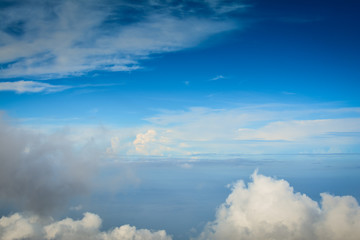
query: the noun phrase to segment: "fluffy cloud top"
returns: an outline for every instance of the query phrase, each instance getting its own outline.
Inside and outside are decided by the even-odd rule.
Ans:
[[[253,181],[247,185],[242,181],[237,182],[233,187],[232,192],[228,197],[225,203],[221,205],[216,214],[216,219],[208,224],[199,239],[217,239],[221,240],[225,239],[230,240],[234,239],[255,240],[266,240],[270,239],[285,240],[338,240],[345,239],[352,240],[359,239],[360,233],[360,208],[357,202],[353,197],[347,196],[343,197],[333,196],[325,193],[321,194],[322,198],[321,205],[306,196],[306,195],[294,192],[293,188],[284,180],[278,180],[254,173],[252,177]]]
[[[148,57],[152,54],[179,50],[197,45],[198,43],[212,35],[239,27],[227,17],[228,13],[242,9],[245,5],[223,1],[204,1],[200,0],[190,1],[131,1],[127,0],[115,1],[110,0],[100,1],[93,0],[63,1],[52,0],[48,1],[40,1],[36,0],[24,1],[15,0],[1,6],[0,11],[0,63],[2,67],[0,71],[0,77],[5,78],[23,76],[33,76],[45,78],[51,78],[82,74],[86,72],[95,70],[118,71],[127,71],[139,68],[139,61]]]
[[[136,227],[124,225],[107,232],[103,232],[99,230],[102,222],[98,215],[91,213],[85,213],[83,218],[80,220],[75,220],[68,218],[58,221],[53,221],[40,218],[36,216],[28,216],[20,213],[16,213],[8,217],[4,217],[0,218],[0,238],[3,240],[26,240],[79,240],[83,239],[90,240],[171,240],[172,238],[166,234],[166,232],[162,230],[158,231],[151,231],[147,229],[136,229]]]

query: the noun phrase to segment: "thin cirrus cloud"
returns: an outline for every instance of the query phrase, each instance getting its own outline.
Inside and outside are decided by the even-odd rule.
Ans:
[[[243,10],[246,6],[240,3],[234,3],[219,1],[199,1],[187,2],[169,1],[165,4],[161,1],[147,1],[140,3],[125,0],[121,1],[82,1],[39,1],[33,0],[31,1],[15,1],[5,6],[0,9],[0,62],[1,66],[0,77],[5,78],[28,76],[43,78],[53,78],[80,75],[93,70],[116,71],[130,71],[141,67],[139,61],[149,58],[153,54],[175,51],[195,46],[205,39],[212,35],[241,27],[240,24],[228,18],[228,13]]]
[[[0,82],[0,91],[14,91],[19,94],[26,93],[38,93],[42,92],[47,93],[59,92],[71,88],[70,86],[58,85],[54,85],[46,83],[33,81],[28,81],[20,80],[22,81],[8,82]]]
[[[92,88],[109,87],[119,85],[121,84],[83,84],[74,86],[68,85],[57,85],[46,83],[39,81],[29,81],[19,80],[21,81],[5,82],[0,82],[0,91],[11,91],[15,92],[19,94],[30,93],[51,93],[60,92],[68,89],[81,88]]]

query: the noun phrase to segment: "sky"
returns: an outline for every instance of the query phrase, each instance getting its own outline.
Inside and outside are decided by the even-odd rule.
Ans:
[[[360,96],[360,31],[359,2],[354,0],[303,1],[267,0],[102,0],[0,0],[0,239],[271,239],[355,239],[359,236],[360,212],[358,202],[360,198]],[[281,211],[283,205],[290,211]]]

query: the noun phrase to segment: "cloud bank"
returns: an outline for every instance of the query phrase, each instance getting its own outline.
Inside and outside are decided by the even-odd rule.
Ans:
[[[24,214],[16,213],[8,217],[4,217],[0,218],[0,238],[3,240],[26,240],[79,240],[83,239],[92,240],[171,240],[172,238],[166,234],[165,230],[155,231],[151,231],[147,229],[136,229],[136,227],[125,225],[118,227],[107,232],[103,232],[99,230],[102,222],[98,215],[91,213],[85,213],[84,216],[81,220],[75,220],[68,218],[58,221],[52,221],[47,219],[43,219],[35,215],[29,216]]]
[[[252,176],[252,181],[246,186],[243,181],[237,182],[233,187],[232,192],[227,198],[225,203],[220,206],[216,214],[216,218],[213,222],[209,222],[199,239],[228,240],[236,239],[247,240],[267,240],[271,239],[282,240],[339,240],[343,239],[354,240],[359,238],[360,234],[360,208],[356,200],[350,196],[339,197],[330,195],[325,193],[320,194],[322,198],[320,206],[304,194],[294,192],[293,188],[284,180],[279,180],[260,175],[255,172]]]
[[[24,1],[17,0],[1,4],[0,9],[0,78],[9,78],[23,76],[28,76],[40,78],[53,78],[80,75],[93,70],[116,71],[129,71],[140,68],[139,61],[148,58],[153,54],[175,51],[195,46],[205,39],[215,34],[238,28],[239,24],[230,19],[229,14],[245,8],[243,4],[226,1],[162,1],[158,0],[140,1],[123,0],[119,1],[108,0],[102,1],[90,0],[40,1],[36,0]]]

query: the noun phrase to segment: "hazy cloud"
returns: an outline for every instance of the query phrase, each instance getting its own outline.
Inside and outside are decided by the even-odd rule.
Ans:
[[[85,193],[89,187],[91,177],[93,176],[93,170],[100,155],[95,146],[90,142],[83,145],[72,142],[67,135],[65,131],[58,131],[51,134],[45,134],[28,130],[25,130],[18,126],[11,125],[2,118],[0,120],[0,199],[4,200],[21,209],[33,211],[40,214],[46,214],[50,212],[54,209],[65,204],[69,197]]]
[[[79,240],[83,239],[90,240],[171,240],[171,237],[167,235],[165,231],[151,231],[147,229],[137,229],[133,226],[125,225],[118,227],[107,232],[100,231],[102,220],[98,215],[91,213],[85,213],[83,218],[79,220],[75,220],[68,218],[58,221],[54,221],[50,219],[41,218],[35,215],[29,215],[16,213],[8,217],[4,217],[0,218],[0,238],[3,240],[52,240]]]
[[[232,188],[232,192],[217,211],[215,220],[207,225],[199,239],[217,239],[221,240],[225,239],[230,240],[234,239],[259,240],[277,239],[278,240],[298,240],[302,239],[313,240],[339,240],[343,239],[356,240],[360,235],[360,208],[356,200],[350,196],[339,197],[330,195],[325,193],[321,194],[322,200],[320,205],[304,194],[294,192],[293,188],[284,180],[279,180],[253,173],[252,177],[252,181],[247,185],[242,181],[237,182]]]
[[[117,71],[130,71],[140,67],[139,61],[148,58],[153,54],[179,50],[195,46],[211,35],[238,28],[239,24],[227,18],[228,13],[246,8],[243,4],[225,1],[192,1],[186,2],[180,1],[145,1],[137,2],[124,0],[120,1],[105,0],[105,1],[86,0],[73,1],[69,0],[63,1],[52,0],[44,2],[44,1],[31,0],[29,1],[13,1],[9,4],[3,5],[0,9],[0,77],[5,78],[24,76],[31,76],[45,78],[52,78],[78,75],[94,70]]]

